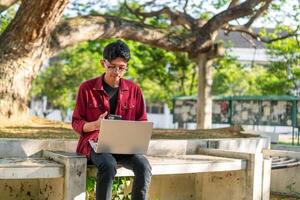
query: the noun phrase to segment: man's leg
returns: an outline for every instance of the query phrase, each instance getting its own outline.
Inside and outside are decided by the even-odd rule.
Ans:
[[[116,159],[111,155],[113,154],[105,153],[95,153],[92,149],[91,154],[91,159],[93,163],[98,169],[96,185],[96,199],[99,200],[111,200],[112,194],[112,188],[113,180],[116,174],[117,164]]]
[[[147,159],[142,155],[134,154],[135,155],[130,155],[118,156],[116,157],[118,161],[121,164],[125,167],[129,169],[133,170],[134,174],[135,174],[132,191],[132,200],[146,200],[147,196],[148,189],[150,184],[152,174],[151,173],[151,167]]]

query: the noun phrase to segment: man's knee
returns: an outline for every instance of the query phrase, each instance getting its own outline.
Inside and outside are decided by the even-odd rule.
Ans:
[[[147,174],[147,175],[151,176],[151,170],[152,170],[151,166],[149,162],[145,157],[141,155],[137,155],[135,159],[134,168],[137,173]]]
[[[100,173],[104,173],[108,175],[115,176],[117,167],[117,163],[113,156],[111,154],[107,154],[103,153],[104,154],[99,154],[95,159],[95,164],[98,169],[98,170]]]

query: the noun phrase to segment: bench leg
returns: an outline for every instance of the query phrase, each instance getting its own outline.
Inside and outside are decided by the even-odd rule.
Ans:
[[[67,200],[85,200],[86,198],[86,171],[87,163],[86,159],[67,159],[65,163],[65,171],[64,192],[64,199]]]
[[[247,160],[246,177],[245,185],[246,191],[243,197],[243,200],[268,200],[269,196],[268,192],[270,189],[270,182],[271,162],[263,158],[263,153],[258,152],[254,153],[236,152],[218,149],[211,149],[199,148],[197,152],[201,154],[224,157],[242,159]]]
[[[249,200],[261,200],[262,198],[262,185],[263,175],[262,177],[263,169],[263,154],[261,153],[254,153],[256,154],[251,154],[250,159],[247,164],[246,181],[246,199]]]
[[[86,198],[86,179],[87,161],[86,157],[64,152],[56,152],[44,151],[42,156],[50,158],[60,163],[64,164],[65,168],[64,175],[64,200],[85,200]]]
[[[271,178],[272,159],[266,158],[264,158],[263,165],[263,171],[262,188],[262,200],[269,200],[270,198],[270,194]]]

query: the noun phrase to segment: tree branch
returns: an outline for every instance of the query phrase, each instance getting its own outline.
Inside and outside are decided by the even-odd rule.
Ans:
[[[89,40],[113,38],[121,38],[133,40],[168,50],[175,51],[187,51],[189,46],[193,41],[194,38],[187,34],[178,34],[173,33],[168,29],[162,29],[156,28],[137,22],[123,19],[113,16],[88,16],[86,17],[78,17],[66,20],[60,23],[54,31],[50,44],[50,48],[53,53],[54,54],[66,47],[71,46],[80,42]]]
[[[278,35],[276,38],[264,37],[260,35],[259,34],[259,33],[253,31],[252,29],[242,25],[241,26],[227,25],[222,28],[225,30],[231,32],[239,32],[244,33],[250,36],[254,39],[260,41],[264,43],[271,43],[280,40],[299,35],[298,31],[300,30],[300,25],[294,30],[289,32],[282,35]]]
[[[195,51],[200,44],[202,49],[206,49],[206,51],[210,51],[213,46],[213,42],[211,41],[214,41],[217,35],[219,29],[226,25],[229,21],[252,14],[253,12],[254,7],[259,4],[262,0],[248,0],[240,4],[227,9],[227,10],[221,12],[210,19],[205,25],[198,29],[198,34],[196,42],[195,42],[191,48],[191,50],[194,49],[193,53],[197,54],[200,52]]]
[[[239,0],[232,0],[230,3],[228,8],[231,8],[235,6],[239,3]]]
[[[207,22],[204,26],[197,25],[196,29],[192,29],[184,33],[172,31],[171,27],[164,29],[151,26],[138,21],[126,20],[119,17],[111,16],[97,16],[79,17],[66,20],[59,24],[54,32],[50,45],[51,51],[56,52],[68,46],[70,46],[82,41],[98,39],[113,38],[123,38],[137,41],[168,50],[189,52],[191,54],[196,54],[207,51],[211,48],[213,48],[214,39],[217,35],[219,29],[230,20],[249,15],[253,13],[253,8],[262,1],[260,0],[248,0],[243,3],[235,6],[218,14]],[[149,17],[158,16],[164,13],[174,20],[174,15],[181,18],[184,13],[178,12],[174,12],[170,9],[165,7],[160,10],[153,12],[146,13],[142,12],[138,9],[132,10],[136,15],[143,17]],[[228,26],[226,30],[233,30],[238,28]],[[251,32],[243,27],[243,29],[239,29],[239,31]],[[252,33],[252,37],[260,38],[253,33]]]
[[[7,9],[11,6],[15,4],[18,0],[0,0],[0,13],[1,13]]]
[[[190,0],[185,0],[185,3],[183,9],[185,15],[188,15],[186,9],[188,5],[189,1]]]
[[[266,11],[268,8],[272,0],[265,0],[265,4],[258,9],[257,11],[250,19],[245,25],[245,27],[250,27],[256,19],[262,15],[264,11]]]
[[[190,28],[194,26],[196,21],[195,19],[186,13],[185,12],[183,13],[179,11],[174,12],[168,7],[164,7],[161,9],[157,11],[147,12],[142,12],[140,11],[142,7],[135,9],[130,8],[130,6],[125,2],[125,6],[128,10],[130,12],[139,18],[143,21],[147,18],[159,16],[163,14],[165,14],[169,17],[172,26],[176,26],[180,25],[186,28]],[[185,5],[186,6],[188,1],[187,0]]]
[[[248,0],[246,1],[233,7],[229,8],[226,10],[218,14],[213,17],[203,26],[203,30],[205,30],[205,32],[214,32],[225,24],[232,20],[237,19],[241,17],[247,16],[253,13],[253,8],[261,2],[261,0]]]

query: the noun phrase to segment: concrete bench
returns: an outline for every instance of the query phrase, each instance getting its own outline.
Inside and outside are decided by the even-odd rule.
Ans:
[[[262,198],[262,191],[268,191],[262,187],[262,181],[268,180],[264,176],[268,171],[268,162],[264,162],[262,156],[261,151],[268,143],[260,139],[251,139],[243,140],[239,139],[236,143],[232,140],[161,140],[151,141],[149,149],[149,155],[147,156],[151,163],[153,176],[149,193],[150,199],[172,200],[183,199],[247,199],[251,200],[266,199],[268,198]],[[31,184],[34,180],[38,180],[37,191],[31,192],[33,199],[85,199],[86,183],[86,177],[96,175],[96,168],[93,166],[87,166],[87,161],[85,157],[67,151],[74,151],[76,146],[76,141],[48,140],[14,140],[7,139],[7,141],[0,141],[0,157],[8,156],[3,161],[3,167],[0,166],[0,175],[2,170],[8,170],[4,167],[7,166],[13,170],[6,176],[17,181],[12,183],[16,190],[7,189],[8,182],[0,183],[0,191],[10,190],[7,196],[9,197],[23,192],[25,197],[27,195],[30,188],[24,190],[22,184],[18,179],[28,180]],[[116,176],[133,176],[133,172],[124,168],[119,168]],[[230,151],[214,149],[203,149],[207,147],[217,148],[222,147]],[[251,153],[232,152],[236,149],[246,151],[250,151]],[[15,151],[6,152],[10,145]],[[2,175],[8,171],[2,171]]]
[[[160,176],[167,175],[173,176],[176,175],[193,174],[215,172],[246,170],[247,166],[247,161],[242,159],[232,158],[227,158],[205,155],[198,155],[187,155],[165,156],[147,156],[152,167],[152,173],[154,177],[158,175]],[[92,177],[96,176],[97,170],[95,166],[91,165],[87,166],[85,157],[82,157],[75,154],[58,151],[43,151],[42,155],[46,158],[51,159],[64,164],[65,166],[64,199],[84,199],[86,177]],[[117,176],[120,177],[135,176],[132,171],[122,167],[117,169]],[[175,198],[170,195],[171,200]]]
[[[96,168],[93,166],[89,166],[86,175],[86,158],[73,153],[44,151],[42,153],[43,158],[8,158],[0,160],[0,179],[34,179],[57,178],[64,177],[64,195],[63,199],[85,199],[85,181],[86,176],[95,176],[96,172]],[[152,166],[152,171],[153,175],[171,175],[190,174],[216,172],[232,171],[239,170],[247,170],[247,161],[243,159],[228,158],[204,155],[178,155],[174,157],[162,156],[157,157],[147,156]],[[121,177],[126,176],[134,176],[131,170],[128,170],[124,168],[119,168],[118,171],[117,176]]]
[[[210,185],[214,190],[223,195],[227,192],[228,185],[235,188],[238,192],[231,192],[235,195],[226,195],[229,197],[217,197],[215,192],[194,191],[192,196],[202,196],[195,199],[234,199],[265,200],[269,199],[270,185],[271,160],[263,158],[263,153],[250,153],[236,152],[216,149],[198,148],[198,154],[190,155],[162,156],[147,156],[152,166],[153,179],[158,176],[161,179],[151,184],[153,185],[161,184],[161,182],[165,182],[163,187],[170,188],[178,183],[186,181],[186,177],[173,178],[177,175],[188,175],[188,179],[192,179],[194,183],[204,179],[198,174],[214,174],[219,172],[218,177],[214,182],[205,182],[205,185]],[[66,191],[64,199],[84,199],[85,191],[85,186],[86,176],[96,176],[96,168],[93,166],[87,166],[85,161],[81,162],[76,158],[65,156],[64,152],[56,152],[44,151],[44,156],[60,162],[64,162],[66,171],[65,176],[65,187],[64,191]],[[181,199],[186,199],[187,197],[183,196],[184,191],[179,188],[185,188],[187,186],[175,187],[173,191],[169,191],[158,197],[151,194],[151,185],[150,187],[150,197],[166,200],[170,199],[174,200]],[[120,167],[117,171],[117,176],[133,176],[132,171]],[[227,180],[221,184],[226,184],[226,186],[218,184],[218,180]],[[169,175],[165,181],[161,181],[163,175]],[[237,183],[232,183],[232,179],[238,179]],[[188,187],[194,187],[189,182]],[[235,171],[239,172],[237,174],[231,173]],[[162,188],[156,188],[155,191],[160,190]]]

